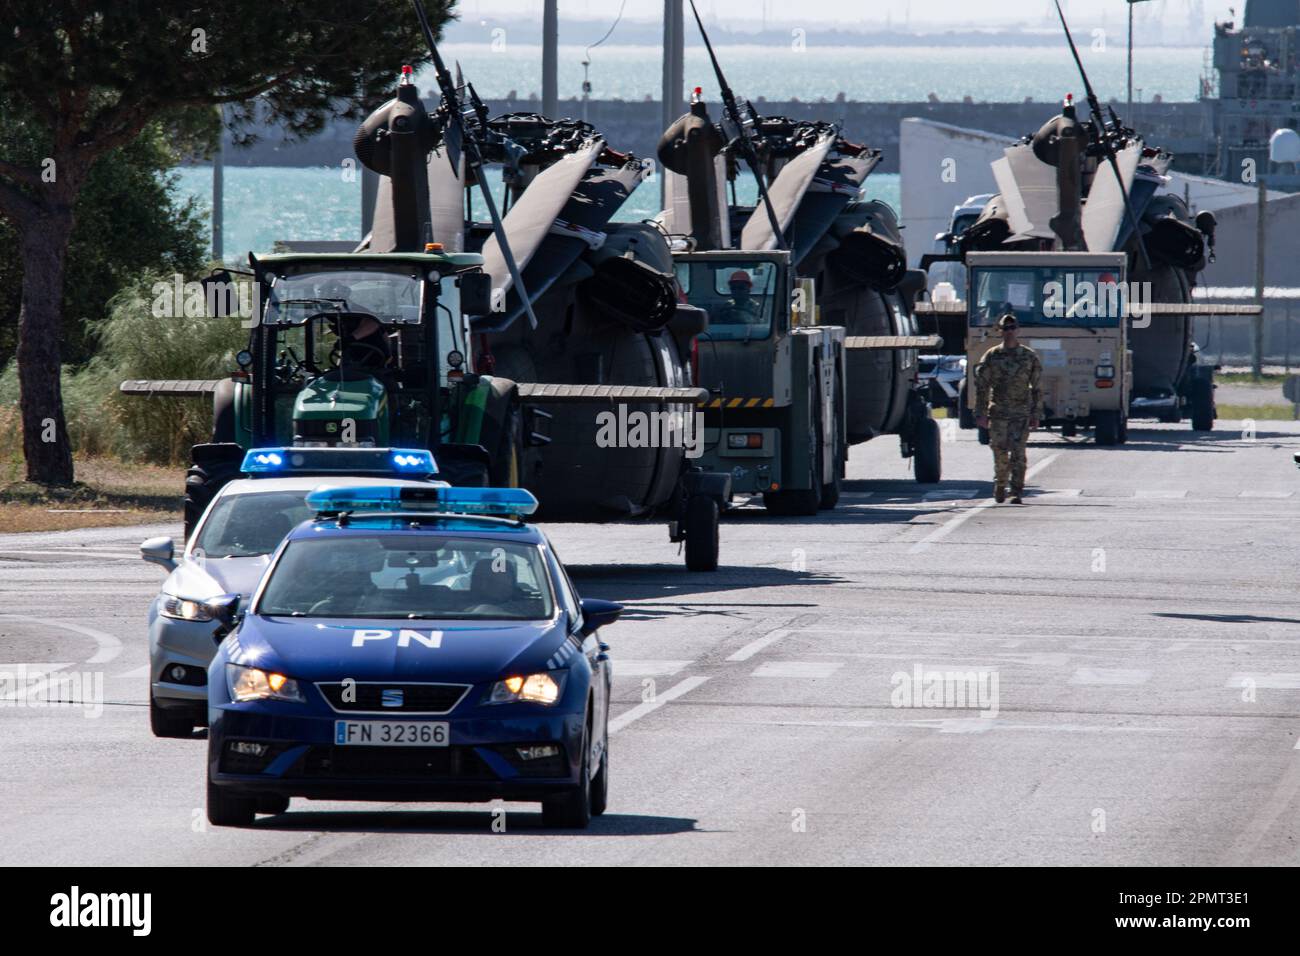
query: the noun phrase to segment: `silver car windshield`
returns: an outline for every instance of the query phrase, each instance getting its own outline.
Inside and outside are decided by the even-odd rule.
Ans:
[[[553,596],[542,555],[537,545],[458,536],[374,533],[290,541],[271,572],[255,610],[258,615],[345,618],[543,620],[553,616]]]
[[[314,515],[306,505],[303,491],[278,491],[227,495],[219,499],[199,530],[193,550],[208,558],[247,557],[269,554],[277,548],[284,536],[298,524]]]

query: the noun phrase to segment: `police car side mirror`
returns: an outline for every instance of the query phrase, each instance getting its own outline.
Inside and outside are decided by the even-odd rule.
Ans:
[[[205,602],[205,608],[213,619],[226,628],[230,628],[237,622],[239,615],[239,604],[241,599],[239,594],[224,594],[211,598]]]
[[[580,606],[583,622],[581,632],[584,636],[593,633],[603,626],[611,625],[618,620],[624,608],[622,604],[596,599],[581,599]]]
[[[169,572],[173,571],[177,565],[174,559],[174,553],[175,549],[173,539],[169,537],[161,536],[148,539],[140,545],[141,558],[147,562],[157,564]]]

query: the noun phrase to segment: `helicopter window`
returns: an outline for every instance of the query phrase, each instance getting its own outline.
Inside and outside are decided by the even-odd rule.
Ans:
[[[996,267],[974,269],[970,280],[973,291],[970,323],[974,326],[991,326],[1005,313],[1013,311],[1021,325],[1043,327],[1116,327],[1125,310],[1124,285],[1114,272],[1106,269],[1082,268],[1066,271],[1058,268]]]
[[[702,260],[677,263],[677,276],[689,303],[707,310],[709,314],[709,328],[701,338],[716,340],[751,340],[768,338],[771,331],[776,295],[776,269],[774,263],[761,261]]]
[[[264,316],[265,323],[298,325],[317,315],[343,312],[371,314],[383,324],[418,324],[420,320],[424,283],[419,273],[387,270],[350,268],[345,270],[317,271],[284,274],[278,277],[271,289]]]

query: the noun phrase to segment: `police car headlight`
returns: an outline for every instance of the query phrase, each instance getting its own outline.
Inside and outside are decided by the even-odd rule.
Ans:
[[[275,672],[267,672],[257,668],[228,663],[226,672],[228,689],[232,700],[239,702],[268,699],[300,702],[304,700],[297,681]]]
[[[565,672],[543,672],[524,676],[512,676],[495,683],[488,697],[487,703],[531,702],[549,705],[556,703],[560,698],[564,682]]]
[[[207,622],[213,619],[204,602],[163,593],[161,597],[159,612],[162,616],[173,619],[200,622]]]

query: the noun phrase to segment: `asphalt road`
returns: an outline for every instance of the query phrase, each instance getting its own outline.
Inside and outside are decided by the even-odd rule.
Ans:
[[[842,507],[813,519],[771,519],[757,508],[725,520],[720,572],[688,575],[661,525],[548,527],[582,594],[626,602],[626,618],[606,632],[615,664],[610,810],[585,833],[543,831],[535,805],[506,804],[505,832],[493,832],[492,807],[295,802],[289,812],[242,830],[207,827],[203,814],[204,741],[155,740],[148,731],[145,608],[163,572],[138,560],[136,546],[153,528],[0,536],[0,671],[38,665],[103,676],[103,706],[0,707],[0,843],[10,864],[960,864],[1300,864],[1300,601],[1295,586],[1300,479],[1290,457],[1300,446],[1300,424],[1265,422],[1250,436],[1223,422],[1213,435],[1195,436],[1183,426],[1134,427],[1128,447],[1107,450],[1046,435],[1030,445],[1033,493],[1021,507],[991,503],[989,452],[965,432],[944,445],[946,479],[938,488],[915,485],[891,438],[854,449]],[[974,675],[978,685],[938,682],[945,672]]]

